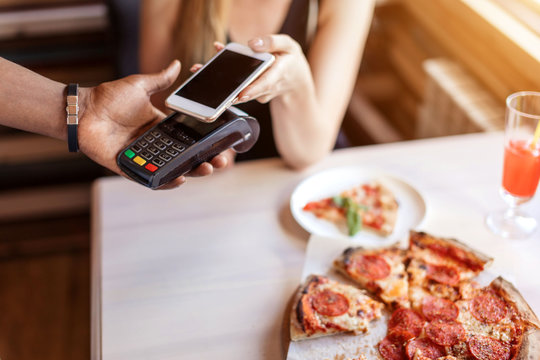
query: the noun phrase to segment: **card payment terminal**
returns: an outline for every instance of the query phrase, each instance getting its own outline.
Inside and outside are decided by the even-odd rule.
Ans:
[[[209,123],[202,122],[188,115],[178,112],[173,113],[134,141],[118,155],[117,162],[120,168],[132,179],[148,187],[155,189],[188,172],[202,163],[209,160],[226,149],[231,148],[240,153],[248,151],[257,141],[259,134],[259,125],[256,119],[234,107],[230,107],[217,119],[213,122]]]

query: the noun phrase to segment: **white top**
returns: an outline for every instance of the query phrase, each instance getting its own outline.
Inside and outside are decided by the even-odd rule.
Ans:
[[[295,222],[289,209],[289,198],[298,183],[311,174],[337,166],[360,165],[392,173],[411,184],[421,192],[427,203],[426,217],[419,229],[441,236],[454,237],[495,258],[491,271],[513,282],[536,312],[540,314],[540,231],[529,240],[507,240],[492,235],[484,224],[484,217],[488,211],[506,206],[498,194],[502,171],[503,139],[501,133],[459,136],[354,148],[337,151],[315,166],[303,172],[288,170],[278,158],[238,164],[232,169],[203,178],[191,178],[179,189],[167,191],[152,191],[121,178],[98,179],[93,189],[92,236],[92,359],[278,359],[284,356],[288,344],[282,344],[282,326],[288,301],[300,281],[309,234]],[[536,198],[523,207],[540,219],[540,201]]]

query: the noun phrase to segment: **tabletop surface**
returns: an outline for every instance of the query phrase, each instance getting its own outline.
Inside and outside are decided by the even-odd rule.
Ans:
[[[300,172],[287,169],[278,158],[236,164],[233,169],[202,178],[189,178],[187,183],[178,189],[167,191],[153,191],[118,177],[100,179],[94,184],[92,210],[92,359],[280,359],[288,345],[283,343],[282,328],[287,303],[300,281],[309,234],[296,223],[289,209],[289,197],[301,180],[322,170],[343,166],[356,166],[385,171],[399,177],[413,186],[421,193],[427,204],[426,216],[418,229],[437,235],[456,238],[495,258],[490,271],[502,275],[515,284],[536,313],[540,314],[540,230],[527,240],[510,240],[491,235],[484,223],[484,217],[491,210],[506,207],[498,193],[502,173],[503,139],[501,132],[458,136],[352,148],[337,151],[313,167]],[[540,202],[537,197],[523,207],[540,220]]]

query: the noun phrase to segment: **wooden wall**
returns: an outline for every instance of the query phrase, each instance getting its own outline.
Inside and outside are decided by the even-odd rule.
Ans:
[[[540,34],[518,21],[496,4],[504,0],[396,0],[382,2],[377,6],[360,73],[350,109],[348,122],[360,123],[374,142],[382,142],[416,138],[418,116],[426,97],[427,76],[423,66],[427,59],[444,58],[457,64],[488,94],[503,107],[505,99],[511,93],[522,90],[540,90]],[[390,125],[390,137],[379,133]],[[373,126],[374,122],[384,122],[383,126]],[[370,106],[360,106],[367,102]]]

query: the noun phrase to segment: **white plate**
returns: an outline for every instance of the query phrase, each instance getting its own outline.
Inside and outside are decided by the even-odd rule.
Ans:
[[[293,217],[303,228],[312,234],[328,237],[345,238],[364,246],[383,246],[400,240],[406,237],[409,231],[418,227],[426,214],[426,205],[424,200],[417,190],[406,182],[393,175],[373,169],[358,167],[344,167],[331,169],[315,174],[304,180],[298,185],[292,194],[290,204]],[[361,230],[355,236],[349,237],[346,233],[346,229],[341,229],[331,222],[318,218],[310,212],[303,211],[303,207],[309,202],[337,195],[343,191],[360,184],[372,181],[377,181],[390,189],[396,198],[399,205],[397,221],[393,233],[385,238],[367,230]]]

